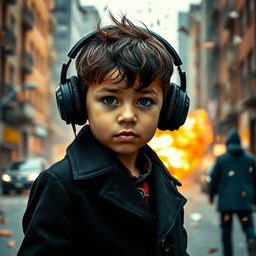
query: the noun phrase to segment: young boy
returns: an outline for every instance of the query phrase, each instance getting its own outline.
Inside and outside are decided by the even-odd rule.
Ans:
[[[160,114],[169,86],[170,78],[173,71],[173,61],[170,54],[162,43],[147,30],[136,27],[124,16],[120,23],[111,15],[115,26],[108,29],[98,28],[94,35],[79,52],[76,62],[79,83],[83,89],[85,105],[79,106],[88,119],[89,125],[85,125],[67,149],[67,153],[64,159],[43,172],[35,182],[31,191],[27,208],[23,220],[23,225],[25,236],[17,256],[48,256],[65,255],[158,256],[162,255],[179,256],[187,255],[187,236],[183,224],[183,207],[186,200],[175,187],[181,184],[172,177],[152,149],[147,144],[153,136],[158,125]]]

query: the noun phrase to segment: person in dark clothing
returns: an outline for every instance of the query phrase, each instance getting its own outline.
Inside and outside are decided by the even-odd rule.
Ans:
[[[173,130],[182,125],[185,121],[188,109],[188,99],[184,91],[170,81],[173,69],[173,57],[176,64],[180,62],[176,55],[172,56],[166,42],[148,30],[136,26],[124,16],[119,23],[111,14],[114,25],[110,27],[100,28],[80,40],[67,55],[72,58],[78,53],[76,64],[78,77],[65,78],[69,62],[63,65],[61,76],[61,83],[56,92],[57,101],[62,119],[68,123],[84,125],[72,143],[68,146],[66,156],[41,173],[34,183],[30,193],[28,204],[23,219],[24,238],[18,252],[18,256],[90,255],[97,256],[107,255],[118,256],[187,256],[187,235],[184,226],[184,205],[187,201],[176,188],[182,184],[171,175],[156,154],[147,144],[153,136],[157,128]],[[168,112],[165,121],[161,113]]]
[[[218,194],[218,200],[217,209],[220,213],[220,221],[222,233],[222,239],[224,256],[233,256],[232,243],[232,224],[233,216],[237,215],[240,221],[244,233],[246,237],[248,250],[248,255],[252,256],[256,256],[256,238],[253,221],[252,213],[253,213],[256,196],[256,169],[255,158],[241,147],[240,138],[239,134],[236,128],[232,128],[227,135],[226,145],[227,149],[225,153],[217,158],[216,162],[210,174],[209,193],[209,201],[212,205],[214,202],[214,196]]]

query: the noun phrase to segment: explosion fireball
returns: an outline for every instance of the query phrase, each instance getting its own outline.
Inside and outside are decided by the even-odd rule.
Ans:
[[[212,127],[208,118],[206,111],[202,109],[197,110],[189,113],[186,121],[184,125],[180,127],[178,131],[165,131],[157,130],[154,136],[148,144],[153,148],[159,157],[163,162],[171,174],[179,180],[181,180],[193,173],[196,167],[202,159],[206,150],[208,146],[213,140],[213,132]]]

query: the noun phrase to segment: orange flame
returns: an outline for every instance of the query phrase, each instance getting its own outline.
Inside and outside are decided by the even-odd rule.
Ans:
[[[157,130],[154,136],[148,144],[153,148],[166,167],[173,176],[180,180],[185,178],[193,172],[200,161],[201,161],[208,146],[213,140],[213,131],[207,115],[206,111],[202,109],[197,110],[189,113],[186,121],[184,125],[180,127],[178,131],[165,131]]]

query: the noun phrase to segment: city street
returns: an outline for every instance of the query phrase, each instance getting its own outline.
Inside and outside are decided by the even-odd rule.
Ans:
[[[30,189],[32,184],[41,172],[62,159],[67,159],[55,166],[53,172],[39,182],[39,190],[47,182],[45,193],[48,197],[42,204],[40,215],[51,220],[43,223],[34,216],[37,231],[46,234],[51,226],[59,232],[63,232],[75,242],[74,247],[83,246],[79,239],[87,240],[87,247],[99,249],[93,254],[111,254],[110,246],[123,254],[137,254],[142,249],[136,249],[136,253],[131,253],[126,248],[134,249],[133,244],[147,251],[154,250],[154,243],[144,238],[151,235],[147,226],[144,231],[132,215],[132,211],[126,215],[116,207],[122,203],[146,220],[146,214],[139,208],[135,197],[123,197],[130,193],[129,188],[122,192],[115,193],[115,183],[120,174],[112,172],[107,164],[110,159],[116,169],[119,165],[133,176],[145,177],[155,162],[154,156],[140,148],[147,142],[163,163],[156,163],[160,169],[163,164],[172,175],[183,184],[177,189],[187,200],[184,210],[184,224],[188,237],[187,253],[191,256],[223,256],[219,213],[216,209],[217,199],[211,206],[206,191],[206,183],[211,180],[212,188],[217,190],[223,200],[221,209],[228,212],[232,209],[250,209],[252,201],[256,203],[256,183],[256,0],[224,0],[220,1],[194,0],[131,0],[127,1],[105,0],[38,0],[0,0],[0,256],[16,256],[23,239],[22,221],[28,202],[29,190],[20,193],[23,188]],[[147,201],[158,209],[150,209],[156,220],[152,228],[162,250],[166,252],[167,231],[163,229],[165,219],[172,218],[171,210],[176,210],[174,199],[164,210],[164,204],[171,198],[169,189],[158,190],[161,179],[150,174],[148,181],[141,180],[138,184]],[[234,256],[248,256],[246,239],[237,216],[233,217],[232,237]],[[252,235],[251,217],[240,212],[240,219],[248,237]],[[49,197],[57,198],[63,189],[68,195],[52,206]],[[74,223],[61,214],[68,208],[76,220],[74,229]],[[182,235],[179,229],[172,245],[179,251],[178,241]],[[222,225],[227,227],[228,234],[230,216],[223,214]],[[154,194],[161,190],[159,198],[168,200],[154,203]],[[254,227],[256,231],[256,205],[253,215]],[[56,239],[57,246],[63,243],[63,239]],[[8,193],[11,188],[16,189],[17,193]],[[80,208],[80,216],[73,213]],[[103,182],[104,187],[94,189]],[[109,207],[111,200],[116,208]],[[103,197],[96,197],[99,190]],[[34,240],[39,239],[31,232]],[[103,236],[94,238],[95,233]],[[86,189],[92,186],[92,192]],[[81,191],[74,191],[78,186]],[[47,214],[41,213],[44,208]],[[155,184],[149,184],[154,179]]]
[[[27,202],[28,198],[28,193],[18,195],[14,194],[6,195],[7,196],[0,195],[0,209],[4,214],[5,224],[0,225],[0,230],[6,230],[7,234],[11,231],[12,233],[9,237],[9,235],[4,236],[0,236],[0,256],[15,256],[17,252],[18,248],[23,237],[21,220],[26,207]]]
[[[217,207],[214,205],[208,205],[208,198],[206,194],[201,192],[199,185],[195,185],[189,181],[188,183],[184,182],[184,184],[180,191],[188,200],[188,201],[185,207],[185,225],[187,230],[188,236],[188,251],[191,256],[204,256],[209,255],[218,256],[222,256],[221,242],[220,239],[219,216],[215,209]],[[235,217],[233,225],[233,236],[234,256],[247,256],[245,238],[240,227],[240,223],[238,221]],[[254,213],[254,223],[256,223],[256,216]]]
[[[201,192],[199,185],[194,185],[190,182],[184,182],[184,186],[180,190],[188,199],[185,209],[185,224],[188,234],[188,251],[191,256],[204,256],[209,255],[218,256],[222,256],[220,242],[218,219],[218,215],[214,206],[209,205],[205,194]],[[11,230],[13,235],[7,236],[0,236],[0,256],[15,256],[23,237],[21,225],[21,219],[25,209],[28,197],[27,193],[20,195],[13,194],[6,196],[0,196],[1,211],[2,209],[6,218],[6,223],[1,225],[0,226],[0,230]],[[234,227],[234,240],[235,256],[247,256],[246,251],[245,239],[241,231],[240,226],[235,218]]]

